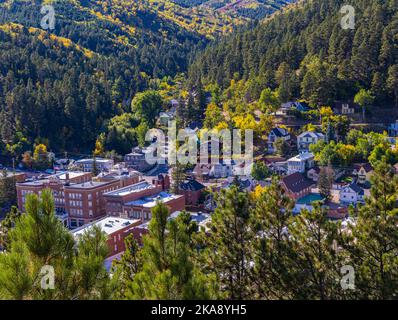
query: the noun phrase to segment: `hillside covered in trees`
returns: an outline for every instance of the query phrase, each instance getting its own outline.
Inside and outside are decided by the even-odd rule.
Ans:
[[[54,3],[56,21],[54,30],[44,30],[40,28],[40,22],[43,16],[40,12],[42,1],[0,1],[0,102],[1,140],[14,146],[18,149],[23,149],[26,141],[32,143],[36,139],[44,139],[50,148],[60,150],[78,148],[82,150],[91,150],[98,133],[105,124],[105,120],[123,112],[126,108],[130,111],[130,103],[136,92],[146,90],[150,79],[174,75],[187,69],[189,58],[195,48],[203,45],[206,40],[201,36],[162,18],[133,1],[112,1],[112,5],[106,1],[58,1]]]
[[[207,48],[191,67],[190,78],[195,81],[199,79],[208,83],[216,83],[224,87],[229,87],[231,79],[251,80],[261,87],[270,87],[279,91],[280,98],[286,101],[293,98],[303,98],[314,104],[331,104],[335,100],[352,98],[361,88],[370,89],[377,99],[378,103],[397,103],[398,99],[398,15],[397,10],[398,4],[397,0],[354,0],[349,3],[355,8],[356,25],[353,30],[344,30],[339,23],[344,15],[339,12],[346,3],[341,0],[309,0],[286,12],[279,14],[249,30],[232,34]]]

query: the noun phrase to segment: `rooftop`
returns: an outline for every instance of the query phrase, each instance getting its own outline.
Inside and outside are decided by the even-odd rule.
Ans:
[[[179,189],[186,191],[198,191],[204,189],[205,187],[204,185],[195,180],[194,180],[190,179],[192,180],[187,180],[181,183],[179,187]]]
[[[78,189],[92,189],[100,187],[113,183],[116,180],[111,180],[113,181],[108,181],[102,182],[94,181],[86,182],[78,184],[73,184],[69,186],[65,187],[69,189],[71,189],[69,188]]]
[[[76,164],[88,164],[93,163],[94,159],[90,158],[86,158],[88,159],[84,159],[78,160],[77,159]],[[113,160],[109,159],[100,158],[96,158],[95,160],[97,164],[106,163],[112,162],[113,164]]]
[[[312,153],[305,152],[305,153],[298,154],[298,155],[288,160],[288,162],[293,161],[297,162],[306,161],[314,158],[314,154]]]
[[[145,190],[150,189],[155,187],[151,184],[145,181],[141,181],[141,182],[119,189],[105,193],[104,195],[111,196],[116,196],[121,197],[125,196],[129,194],[136,193]]]
[[[187,212],[190,214],[191,220],[196,222],[198,226],[202,226],[206,228],[207,223],[211,221],[211,215],[207,213],[199,212],[198,213],[194,212]],[[181,213],[183,211],[175,211],[169,215],[168,220],[173,220],[177,218]],[[150,222],[145,222],[145,223],[138,226],[138,228],[145,229],[149,228],[148,227]]]
[[[61,180],[66,180],[66,174],[68,173],[69,175],[69,179],[73,179],[82,176],[87,175],[87,173],[83,172],[75,172],[71,171],[71,172],[62,172],[55,174],[52,176],[49,177],[56,177]]]
[[[125,204],[125,206],[140,206],[146,208],[151,208],[155,207],[158,201],[162,203],[166,203],[184,196],[180,195],[175,195],[164,192],[160,192],[160,193],[153,196],[144,197],[137,200],[132,201]]]
[[[293,192],[297,193],[307,188],[311,187],[314,183],[307,179],[303,174],[299,173],[295,173],[290,175],[283,178],[282,180],[286,187],[287,188]]]
[[[82,235],[87,231],[96,226],[100,227],[102,231],[109,235],[127,227],[140,221],[140,220],[127,219],[116,217],[107,217],[83,226],[78,228],[71,231],[74,237],[78,237]]]

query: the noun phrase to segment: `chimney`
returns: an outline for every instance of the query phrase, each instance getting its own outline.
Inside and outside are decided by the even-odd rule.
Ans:
[[[70,184],[70,177],[69,172],[66,172],[65,176],[66,176],[65,180],[67,181],[65,183],[68,187]]]

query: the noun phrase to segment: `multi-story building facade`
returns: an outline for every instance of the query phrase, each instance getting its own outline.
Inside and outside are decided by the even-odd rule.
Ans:
[[[51,190],[54,198],[56,213],[59,218],[67,227],[68,223],[68,216],[65,201],[65,193],[64,191],[65,187],[72,184],[85,183],[91,180],[91,173],[73,172],[69,172],[67,173],[63,173],[52,175],[45,179],[18,183],[16,184],[18,205],[20,212],[25,212],[25,208],[26,196],[29,194],[33,194],[40,195],[43,190],[47,189]]]
[[[107,236],[107,243],[109,248],[109,252],[108,257],[113,256],[125,251],[125,245],[124,240],[127,235],[130,234],[129,230],[132,228],[141,224],[141,220],[135,220],[119,218],[106,217],[104,218],[84,226],[77,228],[71,232],[77,242],[83,234],[88,231],[95,226],[99,227]]]
[[[301,134],[297,137],[297,145],[299,152],[307,152],[310,150],[310,146],[317,143],[317,142],[321,140],[325,140],[325,136],[321,133],[315,132],[306,131]]]
[[[120,180],[112,180],[103,182],[92,181],[84,183],[65,186],[64,190],[65,206],[66,211],[69,215],[69,225],[72,229],[83,225],[89,223],[106,215],[104,195],[106,193],[120,188]]]
[[[314,155],[311,153],[302,153],[288,160],[288,175],[295,173],[305,173],[306,170],[313,168],[315,164],[314,159]]]
[[[163,191],[159,193],[151,196],[143,197],[133,201],[128,202],[123,205],[123,210],[122,217],[132,219],[139,219],[143,222],[151,221],[152,215],[151,210],[155,207],[158,202],[162,203],[168,208],[170,213],[177,211],[181,211],[185,209],[185,195],[177,195],[171,194]]]
[[[106,210],[107,214],[114,216],[121,216],[123,213],[123,204],[139,199],[143,197],[150,196],[158,193],[164,190],[160,184],[156,185],[150,183],[146,181],[141,181],[141,182],[119,189],[106,193],[104,195]]]

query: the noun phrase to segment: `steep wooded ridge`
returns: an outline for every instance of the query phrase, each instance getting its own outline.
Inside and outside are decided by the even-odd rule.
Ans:
[[[1,141],[17,145],[23,136],[31,143],[37,138],[46,140],[51,148],[58,150],[73,148],[81,150],[90,150],[99,132],[111,117],[126,110],[130,110],[130,102],[135,93],[147,89],[149,79],[174,75],[187,69],[190,54],[196,46],[202,46],[203,37],[162,18],[133,1],[103,1],[54,1],[56,17],[55,30],[45,31],[40,28],[40,22],[43,16],[40,12],[42,1],[0,1],[0,121],[2,125],[0,129]]]
[[[189,30],[205,35],[210,38],[233,31],[236,26],[244,25],[252,21],[262,19],[290,4],[296,2],[296,0],[146,0],[148,7],[157,12],[161,16],[171,20]]]
[[[336,99],[352,98],[359,88],[371,89],[379,102],[392,102],[397,95],[396,85],[398,76],[398,2],[394,0],[353,0],[349,3],[354,7],[356,24],[354,30],[343,30],[340,24],[342,16],[340,10],[347,2],[342,0],[311,0],[296,5],[295,9],[287,10],[282,14],[277,14],[272,18],[250,30],[236,33],[209,47],[197,59],[190,69],[190,77],[192,81],[202,80],[206,82],[215,82],[225,87],[229,85],[231,79],[249,79],[259,83],[261,87],[279,88],[282,99],[290,99],[296,97],[302,97],[313,103],[331,103]]]

